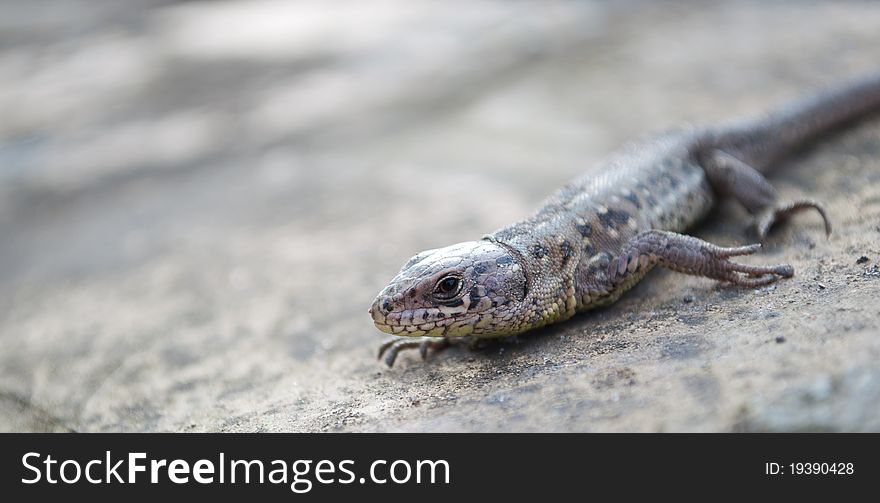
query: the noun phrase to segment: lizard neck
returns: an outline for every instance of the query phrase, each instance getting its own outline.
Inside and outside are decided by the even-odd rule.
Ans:
[[[527,287],[526,294],[519,311],[520,323],[530,328],[536,328],[572,317],[575,313],[577,305],[574,282],[574,272],[580,259],[580,251],[568,237],[569,233],[557,226],[556,232],[552,232],[543,225],[528,221],[523,221],[483,238],[505,248],[516,258],[525,274]]]

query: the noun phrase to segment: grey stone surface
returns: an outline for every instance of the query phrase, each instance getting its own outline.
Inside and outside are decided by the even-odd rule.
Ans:
[[[710,281],[658,271],[613,307],[480,350],[452,349],[425,363],[408,354],[390,371],[374,360],[380,337],[366,312],[374,295],[409,256],[422,249],[468,240],[528,214],[543,197],[627,139],[686,121],[709,122],[755,113],[800,92],[879,68],[880,3],[855,1],[801,2],[502,2],[351,1],[334,10],[319,2],[1,1],[0,37],[0,431],[880,431],[880,121],[875,120],[824,142],[785,166],[772,178],[784,195],[806,194],[826,201],[837,228],[829,241],[812,215],[772,237],[759,260],[794,263],[796,278],[754,292],[716,285]],[[726,204],[694,233],[724,245],[745,242],[742,210]]]

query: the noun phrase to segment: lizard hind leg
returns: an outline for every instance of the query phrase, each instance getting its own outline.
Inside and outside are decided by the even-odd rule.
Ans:
[[[796,213],[810,209],[815,209],[821,216],[823,220],[826,237],[830,236],[832,229],[831,222],[823,205],[819,202],[807,199],[803,199],[785,203],[779,203],[773,206],[762,209],[755,217],[754,223],[755,229],[759,237],[763,239],[767,235],[774,224],[783,220]]]
[[[823,220],[826,236],[830,235],[832,228],[827,212],[822,204],[814,200],[804,199],[789,202],[781,201],[778,192],[761,173],[736,157],[722,150],[715,149],[704,163],[704,168],[711,184],[719,193],[732,196],[744,206],[754,217],[753,226],[758,236],[763,240],[774,225],[801,211],[813,209],[819,213]]]
[[[609,262],[607,274],[614,284],[624,284],[630,275],[637,273],[640,267],[658,265],[683,273],[710,278],[745,287],[758,287],[772,283],[780,279],[793,276],[794,270],[792,266],[786,264],[772,265],[750,265],[731,261],[731,257],[750,255],[762,248],[760,244],[728,248],[715,245],[694,237],[665,231],[651,230],[640,234],[630,241],[619,256]]]

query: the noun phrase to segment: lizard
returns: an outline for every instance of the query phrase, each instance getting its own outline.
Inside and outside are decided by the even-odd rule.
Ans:
[[[476,240],[421,252],[410,259],[374,300],[369,311],[376,328],[395,337],[380,346],[379,355],[391,367],[400,351],[418,348],[423,358],[458,341],[510,336],[572,318],[576,313],[611,304],[657,266],[746,288],[756,288],[795,275],[789,264],[748,265],[733,259],[760,251],[760,243],[731,247],[719,246],[683,233],[700,221],[721,198],[732,198],[746,208],[759,241],[763,241],[772,226],[803,210],[814,210],[822,217],[826,237],[832,232],[830,217],[822,203],[811,199],[783,200],[764,174],[822,136],[880,109],[880,73],[797,99],[760,117],[705,127],[688,126],[628,143],[608,156],[595,171],[569,183],[548,198],[532,216]]]

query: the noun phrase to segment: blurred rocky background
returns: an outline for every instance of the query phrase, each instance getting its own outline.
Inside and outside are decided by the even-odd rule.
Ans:
[[[863,1],[620,2],[356,0],[324,1],[0,0],[0,431],[880,431],[880,119],[829,139],[787,165],[773,179],[785,196],[804,194],[827,202],[837,231],[826,241],[816,218],[807,215],[772,237],[758,261],[794,263],[797,277],[754,292],[660,271],[614,306],[555,327],[472,351],[453,348],[423,363],[410,353],[389,370],[374,359],[381,337],[366,312],[377,290],[417,251],[477,237],[527,215],[548,194],[626,140],[688,121],[702,123],[755,114],[800,93],[880,68],[880,3]],[[746,243],[744,212],[728,203],[694,233],[722,244]]]

